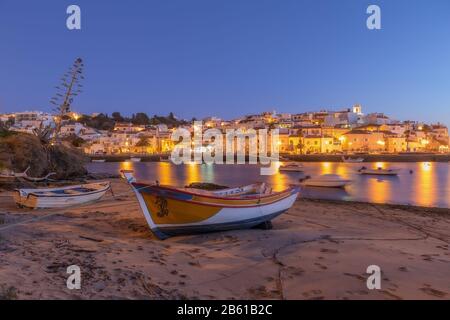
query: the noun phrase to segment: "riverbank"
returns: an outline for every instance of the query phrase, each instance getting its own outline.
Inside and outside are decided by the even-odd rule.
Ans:
[[[24,299],[174,299],[178,298],[197,299],[450,299],[450,293],[448,288],[449,270],[450,213],[448,209],[440,209],[299,199],[289,211],[273,221],[274,230],[246,230],[171,238],[165,241],[157,241],[151,234],[130,189],[122,180],[112,180],[115,197],[109,194],[98,203],[62,210],[30,211],[16,208],[9,192],[0,192],[0,297]],[[66,267],[74,264],[81,266],[83,287],[77,292],[66,289]],[[382,271],[381,290],[368,290],[366,284],[368,265],[379,265]]]
[[[347,155],[344,157],[357,158],[363,158],[365,162],[429,162],[450,162],[450,154],[420,153],[406,153],[404,154],[369,154]],[[320,155],[288,155],[284,156],[284,157],[293,161],[308,162],[342,162],[342,155],[326,155],[322,154]]]
[[[422,153],[407,153],[403,154],[370,154],[346,155],[343,157],[357,158],[359,157],[364,158],[364,162],[450,162],[450,154],[436,154],[432,153],[428,154]],[[153,155],[133,154],[135,155],[113,155],[93,156],[89,156],[91,160],[105,160],[105,162],[121,162],[129,160],[132,157],[140,158],[142,162],[158,162],[162,158],[166,159],[171,156],[167,154]],[[311,155],[296,155],[282,154],[281,158],[294,161],[307,162],[342,162],[342,155],[329,155],[325,154]]]

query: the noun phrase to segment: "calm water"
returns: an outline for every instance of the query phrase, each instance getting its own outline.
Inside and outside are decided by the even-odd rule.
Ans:
[[[152,181],[158,180],[162,184],[181,186],[194,182],[209,182],[229,186],[234,186],[246,184],[257,181],[264,181],[270,183],[275,190],[280,190],[291,184],[298,183],[298,179],[305,175],[313,176],[334,173],[353,180],[352,184],[345,189],[315,188],[306,187],[301,191],[304,197],[324,199],[354,200],[377,203],[408,204],[423,206],[450,208],[450,164],[446,163],[364,163],[363,166],[376,168],[380,167],[401,169],[399,177],[382,177],[362,176],[357,174],[357,171],[363,164],[330,163],[326,162],[318,163],[304,163],[304,173],[279,173],[273,176],[260,176],[260,167],[255,165],[182,165],[178,166],[171,163],[154,162],[140,163],[123,162],[121,163],[90,163],[89,170],[93,172],[118,173],[120,169],[134,169],[137,180]]]

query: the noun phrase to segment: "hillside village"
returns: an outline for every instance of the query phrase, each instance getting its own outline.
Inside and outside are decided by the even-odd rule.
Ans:
[[[203,130],[215,128],[224,132],[228,129],[279,129],[279,149],[281,154],[340,154],[363,153],[422,153],[449,153],[449,139],[448,128],[441,123],[429,124],[418,121],[404,121],[392,119],[383,113],[364,113],[361,104],[338,111],[320,111],[295,114],[271,112],[248,115],[235,119],[228,120],[212,117],[203,119]],[[171,140],[171,134],[175,128],[183,127],[193,132],[193,121],[179,120],[171,112],[167,117],[157,116],[149,117],[144,113],[139,113],[128,118],[115,111],[111,116],[100,114],[82,115],[72,112],[63,122],[60,135],[82,150],[88,155],[153,154],[169,153],[176,143]],[[11,131],[33,133],[34,129],[54,125],[55,119],[53,115],[39,111],[28,111],[0,115],[0,122]]]

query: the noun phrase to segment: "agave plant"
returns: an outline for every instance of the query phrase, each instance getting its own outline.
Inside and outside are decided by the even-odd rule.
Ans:
[[[82,93],[82,86],[81,82],[84,78],[83,74],[84,64],[82,58],[77,58],[67,72],[62,77],[59,85],[55,87],[56,93],[49,102],[55,106],[54,110],[56,114],[55,118],[56,126],[53,137],[55,143],[58,138],[60,132],[62,121],[70,115],[71,111],[71,106],[75,97]]]

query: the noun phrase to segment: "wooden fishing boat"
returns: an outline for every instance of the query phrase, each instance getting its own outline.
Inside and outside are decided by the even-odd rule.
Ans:
[[[356,158],[349,158],[351,157],[345,158],[343,155],[342,160],[345,163],[360,163],[364,162],[365,159],[360,157]]]
[[[293,162],[289,162],[281,165],[280,164],[279,171],[290,172],[303,172],[303,165],[300,163]]]
[[[375,169],[361,168],[358,172],[363,175],[377,175],[392,176],[396,176],[399,174],[399,170],[393,169],[387,169],[379,168]]]
[[[18,206],[35,209],[46,208],[59,208],[82,204],[98,200],[110,189],[110,182],[102,182],[100,183],[95,183],[70,186],[59,188],[22,189],[15,190],[14,195],[14,200]]]
[[[136,195],[143,213],[152,232],[160,239],[178,235],[250,228],[267,223],[290,208],[295,201],[299,193],[299,187],[292,187],[281,192],[270,192],[262,193],[246,195],[227,194],[223,195],[219,193],[213,194],[155,184],[147,184],[135,182],[132,171],[121,171],[129,183]]]
[[[350,184],[352,181],[347,179],[343,179],[341,176],[334,174],[326,174],[316,177],[312,177],[314,178],[307,177],[304,179],[300,181],[302,185],[306,186],[315,187],[339,188],[343,188]]]

